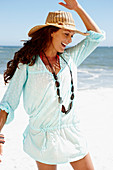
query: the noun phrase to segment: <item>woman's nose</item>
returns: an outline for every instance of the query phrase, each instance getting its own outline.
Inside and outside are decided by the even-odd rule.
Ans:
[[[68,43],[71,43],[72,41],[72,37],[70,35],[68,38]]]

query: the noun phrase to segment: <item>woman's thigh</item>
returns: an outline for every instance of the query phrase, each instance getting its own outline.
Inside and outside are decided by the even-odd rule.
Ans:
[[[52,165],[46,164],[36,161],[36,162],[38,169],[39,170],[57,170],[57,165]]]
[[[94,166],[93,166],[89,153],[85,156],[85,157],[77,161],[71,162],[70,161],[71,166],[75,169],[73,170],[94,170]]]

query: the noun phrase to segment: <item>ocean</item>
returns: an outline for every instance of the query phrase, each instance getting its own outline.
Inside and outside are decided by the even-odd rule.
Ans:
[[[97,49],[91,53],[88,57],[78,68],[78,90],[92,89],[103,88],[113,88],[113,47],[97,47]],[[6,68],[6,66],[7,62],[13,58],[15,52],[19,50],[22,47],[16,46],[0,46],[0,74],[4,74],[3,73]]]

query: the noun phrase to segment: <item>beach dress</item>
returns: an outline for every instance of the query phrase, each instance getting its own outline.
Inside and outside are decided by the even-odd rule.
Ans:
[[[0,104],[0,109],[5,110],[8,114],[6,124],[10,123],[14,118],[14,111],[18,106],[21,94],[23,91],[23,104],[26,112],[29,116],[29,123],[26,128],[23,135],[23,148],[26,153],[35,160],[43,163],[50,164],[59,164],[76,161],[81,159],[86,156],[88,152],[86,139],[83,134],[80,128],[79,123],[80,125],[79,117],[77,111],[77,68],[92,51],[96,48],[100,41],[104,40],[104,33],[97,33],[93,31],[86,31],[90,34],[87,37],[75,46],[65,49],[64,53],[60,54],[68,63],[72,72],[74,84],[74,92],[75,96],[72,109],[67,115],[61,111],[62,104],[59,104],[56,90],[55,81],[51,72],[48,71],[43,62],[39,56],[37,56],[35,64],[32,66],[25,64],[20,63],[18,68],[16,69],[15,73],[10,82],[2,100]],[[63,104],[67,109],[70,102],[71,88],[71,78],[69,69],[67,65],[60,56],[60,66],[61,68],[57,75],[60,83],[60,92],[63,99]]]

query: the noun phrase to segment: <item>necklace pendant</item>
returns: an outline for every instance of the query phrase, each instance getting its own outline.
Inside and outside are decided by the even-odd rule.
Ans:
[[[72,84],[71,91],[72,92],[74,92],[74,86]]]
[[[64,105],[62,105],[62,108],[61,110],[64,114],[66,111],[66,110]]]
[[[61,104],[63,102],[61,97],[58,97],[58,102]]]
[[[74,94],[73,92],[70,98],[72,101],[74,98]]]
[[[60,98],[60,91],[58,87],[57,90],[57,94]]]
[[[61,84],[57,81],[55,81],[56,88],[57,87],[61,86],[59,85]]]
[[[56,74],[55,73],[54,71],[53,75],[55,80],[59,79],[58,78]]]
[[[68,110],[71,110],[72,108],[72,104],[73,106],[72,100],[68,107]]]
[[[65,114],[68,114],[70,111],[70,109],[66,111]]]

